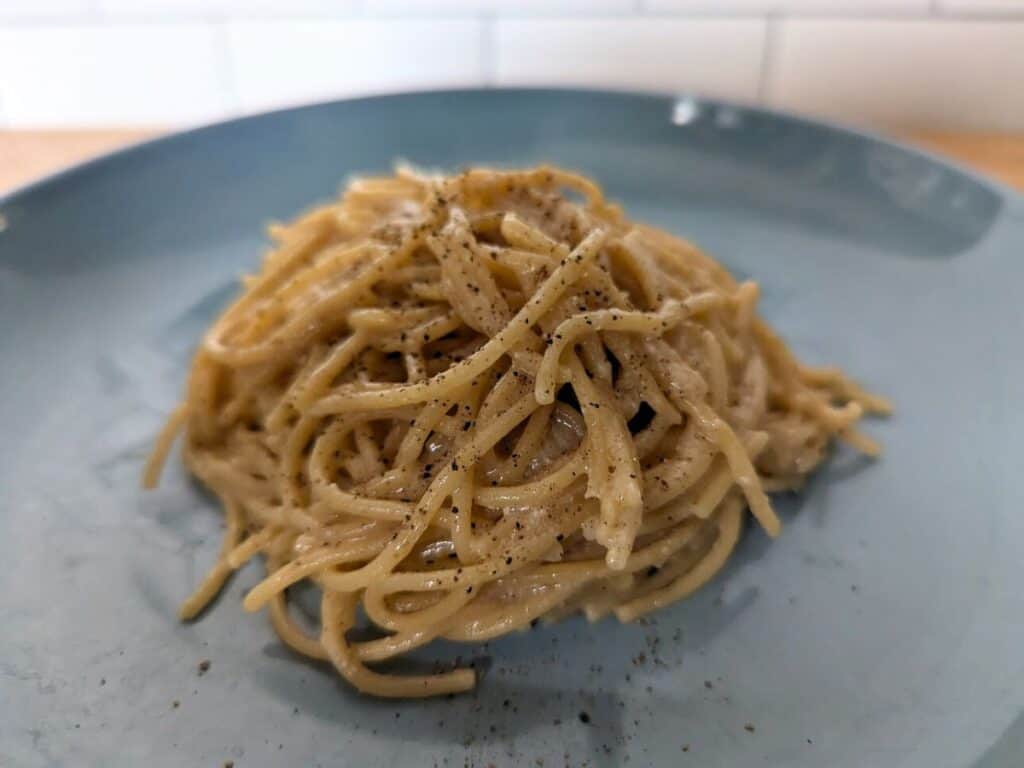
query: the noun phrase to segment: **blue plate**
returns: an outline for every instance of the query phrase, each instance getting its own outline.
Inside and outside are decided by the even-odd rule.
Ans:
[[[1024,764],[1024,430],[1021,287],[1024,283],[1024,201],[1012,192],[923,154],[866,136],[767,112],[696,99],[598,92],[514,90],[441,92],[340,102],[247,118],[162,139],[83,165],[0,200],[0,703],[0,764],[7,766],[348,766],[850,766],[1019,766]],[[329,669],[296,659],[280,645],[263,616],[242,613],[238,597],[259,578],[254,567],[236,577],[216,608],[195,624],[179,625],[174,610],[218,550],[221,516],[174,462],[159,492],[139,491],[139,469],[153,437],[181,390],[191,348],[261,254],[263,225],[331,196],[349,173],[387,170],[396,156],[427,166],[553,162],[594,175],[631,215],[690,237],[740,274],[763,284],[763,313],[808,361],[838,363],[898,405],[896,417],[867,427],[888,452],[874,464],[840,451],[802,496],[780,499],[786,529],[774,544],[752,527],[725,573],[692,599],[633,626],[576,619],[476,647],[433,647],[419,657],[472,660],[485,672],[477,692],[450,700],[379,702],[353,693]]]

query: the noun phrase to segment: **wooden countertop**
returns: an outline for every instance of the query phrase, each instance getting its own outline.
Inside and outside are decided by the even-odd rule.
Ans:
[[[0,194],[35,178],[104,152],[158,135],[160,130],[135,130],[0,131]],[[989,134],[921,131],[899,134],[902,139],[953,158],[986,174],[1024,191],[1024,135],[997,135]]]

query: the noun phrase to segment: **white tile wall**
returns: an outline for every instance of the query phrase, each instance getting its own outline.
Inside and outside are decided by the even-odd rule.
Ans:
[[[251,110],[331,97],[419,88],[479,84],[483,79],[481,22],[477,20],[352,20],[348,21],[285,21],[232,23],[228,27],[228,43],[241,108]]]
[[[1024,130],[1024,22],[921,20],[787,20],[780,23],[778,46],[768,93],[770,104],[867,125],[894,126],[940,126],[954,128]]]
[[[93,9],[91,0],[0,0],[0,19],[24,18],[29,19],[55,19],[62,20],[73,19],[87,16]]]
[[[205,25],[173,24],[167,25],[69,26],[65,27],[35,26],[0,28],[0,98],[6,119],[14,125],[155,125],[206,121],[226,112],[231,106],[225,98],[215,30]]]
[[[949,14],[962,14],[1019,16],[1024,15],[1024,0],[937,0],[938,9]]]
[[[497,84],[533,84],[603,85],[675,91],[692,90],[749,101],[757,97],[766,28],[764,20],[691,19],[687,20],[642,19],[630,20],[608,19],[604,20],[499,20],[494,34]]]
[[[863,16],[873,14],[926,14],[930,9],[932,0],[644,0],[645,7],[653,11],[685,13],[689,12],[720,13],[763,13],[813,16],[820,15],[834,15]]]
[[[368,10],[374,12],[399,12],[408,14],[461,13],[473,12],[514,16],[531,15],[566,15],[571,14],[598,15],[610,13],[627,13],[637,10],[639,0],[366,0]]]
[[[0,127],[182,124],[307,100],[413,88],[521,83],[624,87],[671,91],[690,90],[748,101],[764,102],[839,119],[881,126],[972,127],[994,130],[1024,131],[1024,37],[1024,0],[0,0]]]
[[[99,9],[105,16],[128,17],[177,16],[219,18],[244,16],[278,16],[331,15],[350,14],[360,9],[361,0],[96,0]]]

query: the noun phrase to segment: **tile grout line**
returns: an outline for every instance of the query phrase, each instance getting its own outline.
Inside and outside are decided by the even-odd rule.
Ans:
[[[763,106],[768,104],[771,81],[774,72],[781,26],[781,20],[776,16],[770,15],[765,18],[765,32],[758,83],[757,96],[758,103]]]
[[[209,22],[212,26],[216,48],[216,64],[218,72],[219,88],[222,98],[222,110],[225,116],[234,116],[240,114],[242,110],[240,95],[237,79],[237,74],[232,51],[230,32],[228,26],[229,22],[226,17]]]
[[[481,19],[482,24],[480,32],[480,59],[482,80],[484,87],[492,87],[496,84],[497,74],[496,26],[496,17],[492,14],[484,14]]]
[[[361,20],[378,22],[423,23],[481,18],[465,12],[422,13],[407,15],[375,14],[360,5],[341,13],[302,12],[293,14],[279,13],[224,14],[182,13],[115,13],[95,11],[63,17],[21,16],[0,17],[0,27],[17,28],[68,28],[93,26],[118,27],[168,24],[178,26],[196,25],[212,19],[240,22],[327,21],[339,22]],[[824,12],[802,12],[771,15],[795,20],[844,21],[930,21],[943,22],[976,21],[984,22],[1017,21],[1024,22],[1024,2],[1019,10],[983,12],[943,10],[938,0],[932,0],[936,4],[923,12],[861,11],[828,13]],[[727,13],[712,11],[653,11],[640,6],[640,11],[618,14],[606,13],[570,15],[517,13],[487,15],[491,21],[506,20],[544,24],[549,22],[634,21],[753,20],[765,18],[763,11],[742,11]]]

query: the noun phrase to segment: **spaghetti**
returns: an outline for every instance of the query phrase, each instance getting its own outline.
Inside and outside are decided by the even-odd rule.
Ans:
[[[169,420],[146,469],[145,484],[153,487],[176,433],[184,427],[186,467],[223,502],[227,531],[218,560],[179,613],[192,619],[213,599],[232,571],[261,553],[268,575],[243,598],[247,611],[266,608],[281,640],[300,653],[329,661],[359,690],[379,696],[416,697],[463,691],[475,685],[470,668],[416,677],[383,674],[369,667],[441,638],[477,643],[526,626],[533,620],[582,612],[592,621],[611,613],[626,622],[688,596],[721,570],[736,544],[747,508],[771,537],[781,526],[765,492],[798,488],[836,437],[871,455],[878,447],[855,428],[864,413],[888,413],[888,406],[831,368],[805,368],[756,314],[757,284],[735,282],[724,268],[687,242],[626,219],[587,178],[549,167],[510,172],[476,169],[446,178],[400,169],[394,177],[356,179],[338,201],[269,231],[276,244],[238,298],[211,327],[194,359],[184,402]],[[322,590],[319,635],[308,633],[288,610],[289,589],[310,581]],[[360,605],[380,636],[357,642],[348,639]]]

